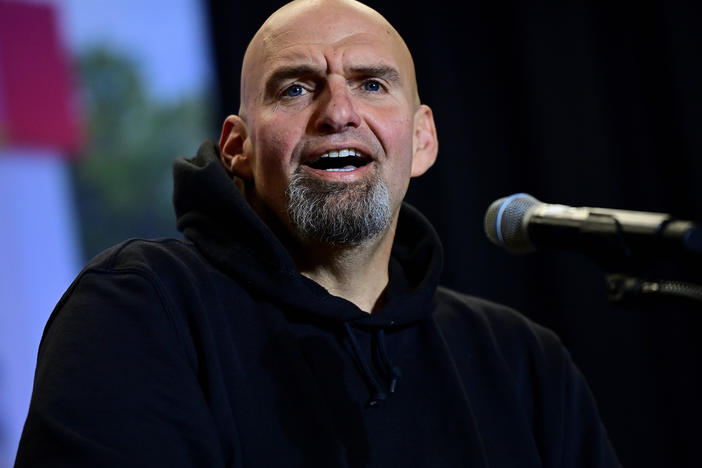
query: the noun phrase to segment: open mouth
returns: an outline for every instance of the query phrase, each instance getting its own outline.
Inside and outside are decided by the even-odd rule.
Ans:
[[[305,165],[314,169],[332,172],[347,172],[355,170],[371,162],[372,158],[364,155],[359,151],[352,148],[336,150],[322,154],[318,159],[306,162]]]

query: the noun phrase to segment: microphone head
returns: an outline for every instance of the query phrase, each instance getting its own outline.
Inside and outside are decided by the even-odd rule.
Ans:
[[[504,248],[510,252],[519,254],[534,251],[535,249],[528,236],[524,223],[527,211],[534,206],[542,203],[529,194],[517,193],[497,200],[490,205],[486,212],[484,219],[484,227],[486,235],[493,243]]]

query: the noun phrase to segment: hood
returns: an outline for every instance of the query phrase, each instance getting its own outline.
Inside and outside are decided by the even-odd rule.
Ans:
[[[218,146],[208,140],[202,144],[193,158],[178,158],[174,165],[174,202],[178,228],[198,249],[209,262],[242,284],[251,294],[276,303],[283,309],[312,319],[348,322],[373,327],[396,327],[418,320],[431,313],[431,303],[440,277],[442,262],[442,249],[437,235],[429,223],[417,210],[405,203],[401,210],[390,262],[390,281],[384,306],[372,314],[367,314],[345,299],[331,295],[315,282],[300,274],[289,253],[275,235],[252,209],[220,162]]]

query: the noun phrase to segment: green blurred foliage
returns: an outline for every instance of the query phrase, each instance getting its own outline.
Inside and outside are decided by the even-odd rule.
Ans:
[[[148,96],[137,67],[127,57],[104,48],[96,48],[81,55],[77,63],[86,127],[87,141],[73,168],[76,198],[85,257],[90,258],[110,246],[132,237],[148,238],[180,235],[175,228],[175,219],[172,203],[172,165],[175,158],[181,156],[193,156],[202,139],[213,138],[212,112],[211,99],[205,92],[184,98],[177,102],[160,102]]]

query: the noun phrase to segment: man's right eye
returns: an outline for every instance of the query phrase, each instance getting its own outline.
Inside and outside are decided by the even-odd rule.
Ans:
[[[284,94],[283,92],[284,97],[295,97],[303,95],[306,91],[302,86],[297,84],[293,84],[284,90]]]

